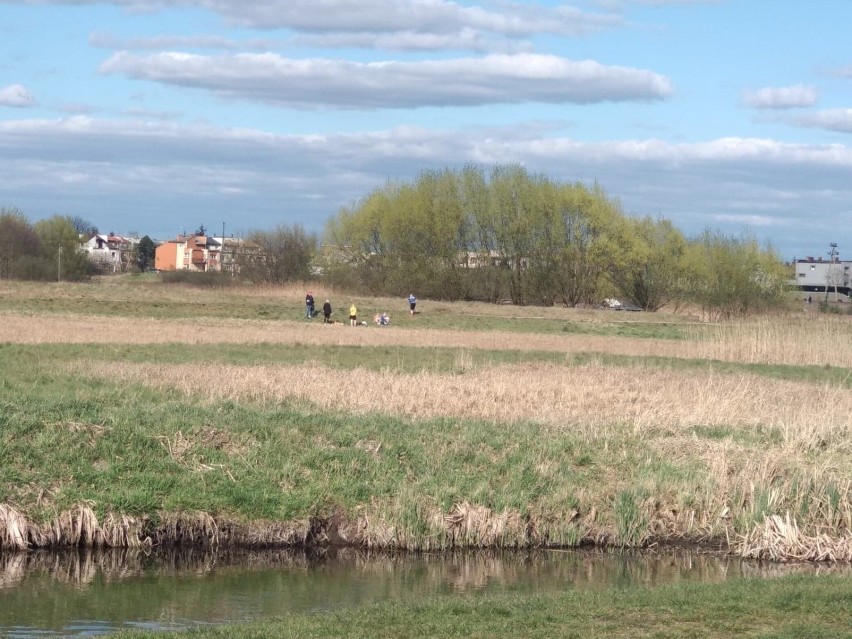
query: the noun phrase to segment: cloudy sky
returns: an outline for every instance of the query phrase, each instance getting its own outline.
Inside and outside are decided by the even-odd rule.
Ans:
[[[560,181],[597,182],[631,214],[668,217],[688,235],[709,228],[736,235],[747,232],[774,244],[784,258],[826,254],[830,242],[838,242],[842,256],[852,256],[852,50],[848,39],[852,2],[845,0],[591,0],[559,1],[457,0],[0,0],[0,206],[19,208],[33,221],[56,214],[82,216],[104,231],[137,232],[162,240],[204,224],[213,231],[242,232],[296,222],[320,232],[331,215],[389,180],[412,180],[424,169],[516,163]]]

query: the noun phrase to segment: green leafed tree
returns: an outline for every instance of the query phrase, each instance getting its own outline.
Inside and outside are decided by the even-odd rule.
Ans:
[[[686,249],[686,240],[680,231],[667,219],[637,218],[622,217],[617,223],[614,235],[615,243],[611,263],[611,274],[613,283],[621,295],[645,311],[657,311],[677,297],[684,275],[684,257]]]
[[[146,235],[140,239],[136,247],[136,262],[138,267],[142,272],[153,266],[155,259],[156,245],[148,235]]]
[[[35,225],[35,231],[40,241],[40,257],[38,273],[38,279],[55,279],[71,281],[79,281],[88,277],[90,264],[87,254],[82,249],[80,238],[72,218],[58,215],[47,219],[38,221]]]
[[[553,266],[555,294],[564,305],[573,307],[579,304],[591,304],[600,300],[613,255],[614,245],[611,241],[612,230],[623,216],[617,202],[608,198],[600,187],[596,185],[590,189],[581,184],[560,186],[557,208],[558,241],[555,247],[555,257]]]
[[[737,237],[724,235],[715,231],[707,230],[689,242],[685,250],[684,271],[684,294],[687,299],[699,307],[705,315],[713,319],[724,319],[762,311],[783,305],[789,273],[782,261],[771,246],[762,248],[755,238],[750,236]]]
[[[402,295],[414,290],[419,296],[453,299],[468,298],[498,301],[509,297],[515,304],[592,304],[614,293],[649,311],[689,303],[733,313],[771,305],[779,289],[777,257],[752,243],[710,235],[689,243],[669,220],[625,216],[616,200],[609,198],[599,186],[556,182],[544,176],[532,174],[520,165],[497,165],[489,171],[470,165],[459,171],[425,171],[412,183],[390,183],[340,211],[328,224],[322,270],[329,281],[375,294]]]

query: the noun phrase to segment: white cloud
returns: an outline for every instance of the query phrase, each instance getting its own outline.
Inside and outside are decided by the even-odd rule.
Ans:
[[[790,221],[779,221],[776,217],[765,215],[743,214],[718,214],[711,217],[718,222],[734,223],[750,227],[772,227],[780,225],[789,226]]]
[[[833,75],[840,77],[848,78],[852,78],[852,65],[848,65],[846,66],[835,69],[830,72],[832,76]]]
[[[802,115],[792,120],[792,123],[809,128],[814,128],[845,133],[852,133],[852,109],[826,109]]]
[[[0,106],[15,107],[20,108],[34,106],[36,102],[33,96],[23,85],[17,84],[13,84],[0,88]]]
[[[412,62],[394,61],[367,63],[327,59],[293,59],[274,54],[246,54],[207,56],[171,52],[142,56],[120,51],[101,64],[100,71],[105,74],[121,73],[129,77],[180,86],[207,89],[224,97],[256,101],[291,108],[373,109],[378,108],[408,108],[424,106],[468,106],[505,103],[593,103],[606,101],[659,100],[671,94],[674,88],[668,78],[646,70],[617,66],[608,66],[592,61],[574,61],[550,55],[522,54]]]
[[[800,84],[786,87],[764,88],[753,90],[747,90],[743,92],[743,99],[748,106],[760,109],[784,109],[813,106],[819,99],[817,90],[813,87]]]
[[[260,29],[286,28],[305,32],[374,32],[413,31],[438,34],[455,32],[467,28],[512,37],[524,37],[537,33],[567,36],[579,36],[622,25],[622,18],[617,14],[586,12],[566,4],[554,7],[532,2],[501,2],[496,10],[447,0],[290,0],[134,0],[35,0],[40,4],[76,5],[111,4],[135,12],[154,12],[169,8],[186,6],[206,9],[220,15],[233,24]],[[9,4],[29,4],[29,0],[1,0]]]
[[[517,53],[531,51],[533,46],[529,41],[488,36],[482,32],[467,28],[453,32],[439,33],[428,33],[409,30],[389,33],[363,32],[348,32],[302,33],[286,39],[270,39],[258,38],[239,40],[212,35],[176,36],[168,35],[126,38],[105,32],[95,32],[90,35],[89,42],[94,47],[117,50],[220,49],[234,51],[268,51],[285,47],[336,48],[355,48],[394,51],[461,51]]]
[[[331,135],[275,135],[259,131],[153,121],[106,121],[88,117],[73,117],[60,120],[24,120],[0,124],[0,200],[34,215],[51,215],[57,210],[84,215],[100,227],[139,229],[156,236],[173,235],[180,226],[213,220],[259,228],[271,228],[283,218],[320,230],[327,216],[391,179],[411,180],[424,169],[517,162],[557,180],[599,182],[607,192],[621,200],[627,212],[665,216],[689,234],[710,225],[735,234],[745,226],[757,227],[787,255],[800,254],[821,240],[811,218],[838,229],[846,223],[852,199],[852,146],[789,144],[767,139],[725,138],[694,144],[675,144],[653,139],[589,143],[558,136],[537,124],[435,131],[414,127]]]
[[[390,51],[452,51],[497,52],[512,53],[532,51],[533,46],[529,41],[523,40],[490,37],[477,30],[466,28],[455,32],[439,33],[427,33],[415,31],[402,31],[390,33],[360,32],[336,32],[303,34],[295,36],[289,41],[289,45],[326,48],[357,48]]]
[[[122,38],[106,32],[94,32],[89,37],[89,42],[92,46],[100,48],[122,50],[156,50],[180,48],[266,51],[273,48],[281,46],[284,42],[262,39],[236,40],[219,36],[207,35],[183,36],[157,36],[130,38]]]

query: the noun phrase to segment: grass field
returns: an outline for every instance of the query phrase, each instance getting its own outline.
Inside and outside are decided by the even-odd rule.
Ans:
[[[371,547],[438,549],[452,547],[605,544],[630,546],[683,540],[718,545],[748,557],[852,561],[852,387],[852,324],[847,316],[797,314],[719,324],[702,323],[694,316],[420,301],[417,315],[408,315],[405,300],[360,298],[314,288],[315,297],[342,309],[355,301],[362,319],[384,310],[393,317],[390,327],[327,325],[303,319],[304,288],[232,287],[205,289],[165,285],[148,276],[111,278],[84,284],[0,284],[0,545],[188,543],[349,543]]]

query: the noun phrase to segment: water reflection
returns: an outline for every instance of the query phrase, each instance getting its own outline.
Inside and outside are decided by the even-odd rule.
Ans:
[[[284,550],[204,550],[168,549],[154,551],[127,550],[46,552],[0,555],[0,635],[20,637],[105,634],[120,628],[181,629],[195,625],[257,619],[292,612],[326,610],[371,602],[474,590],[486,592],[542,592],[605,586],[635,587],[682,582],[714,582],[737,577],[770,577],[795,571],[811,573],[852,572],[849,565],[769,564],[685,551],[671,551],[638,554],[609,551],[573,551],[489,552],[446,554],[385,554],[346,549],[313,553]]]

